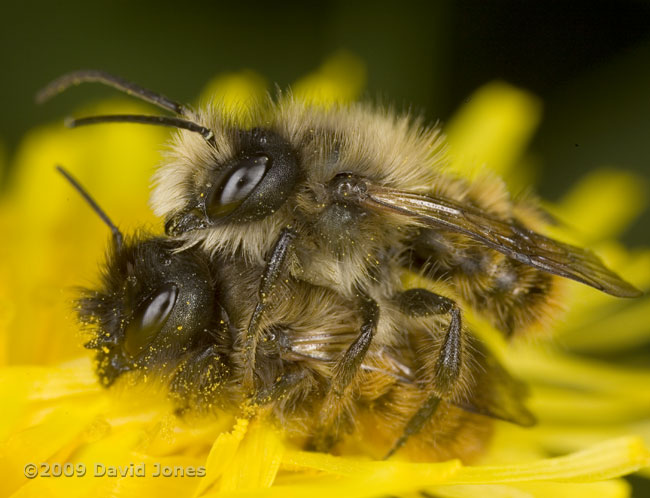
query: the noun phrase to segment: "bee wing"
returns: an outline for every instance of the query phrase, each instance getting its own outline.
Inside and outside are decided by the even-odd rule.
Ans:
[[[377,208],[399,213],[418,219],[424,225],[433,228],[441,228],[452,231],[462,233],[511,258],[549,273],[572,279],[618,297],[638,297],[642,293],[606,267],[598,257],[591,252],[544,236],[522,226],[515,221],[503,221],[471,206],[462,204],[452,200],[409,193],[375,185],[368,185],[368,196],[366,201]]]
[[[472,355],[473,380],[466,393],[462,398],[454,402],[454,404],[467,411],[514,423],[521,426],[528,427],[536,424],[536,417],[528,410],[523,401],[528,395],[528,387],[522,382],[513,378],[485,348],[476,340],[472,340],[471,347],[468,351]]]

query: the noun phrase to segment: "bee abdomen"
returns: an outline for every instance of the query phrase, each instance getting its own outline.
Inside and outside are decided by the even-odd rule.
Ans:
[[[422,272],[429,278],[445,281],[452,285],[463,301],[486,318],[497,328],[509,336],[541,324],[551,315],[551,311],[557,307],[555,296],[557,289],[558,277],[510,258],[496,251],[479,245],[462,235],[453,233],[436,232],[428,230],[421,234],[413,245],[410,261],[413,270]]]

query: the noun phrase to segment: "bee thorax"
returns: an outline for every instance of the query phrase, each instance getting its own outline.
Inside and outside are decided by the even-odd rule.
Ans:
[[[367,196],[367,186],[364,180],[354,175],[346,173],[342,173],[333,178],[328,185],[333,202],[357,203],[363,201]]]

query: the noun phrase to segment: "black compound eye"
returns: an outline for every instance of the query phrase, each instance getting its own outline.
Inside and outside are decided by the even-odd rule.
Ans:
[[[167,283],[160,288],[136,309],[127,326],[125,332],[124,351],[131,356],[137,356],[146,346],[150,344],[161,331],[173,309],[178,296],[178,287],[172,283]]]
[[[254,190],[264,177],[270,166],[271,161],[267,155],[260,154],[243,157],[239,160],[236,166],[222,182],[217,188],[209,201],[207,209],[211,217],[219,217],[227,215],[239,206],[250,194]]]

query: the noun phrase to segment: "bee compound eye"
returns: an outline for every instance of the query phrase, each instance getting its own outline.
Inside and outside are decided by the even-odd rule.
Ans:
[[[220,217],[228,214],[238,207],[251,193],[263,179],[270,166],[271,160],[267,155],[259,154],[244,157],[239,160],[236,165],[216,189],[209,202],[208,210],[210,217]]]
[[[165,324],[175,306],[178,295],[178,287],[172,283],[166,283],[154,293],[149,296],[134,312],[126,328],[125,333],[124,352],[133,357],[143,351],[145,347],[151,343],[160,332]]]

